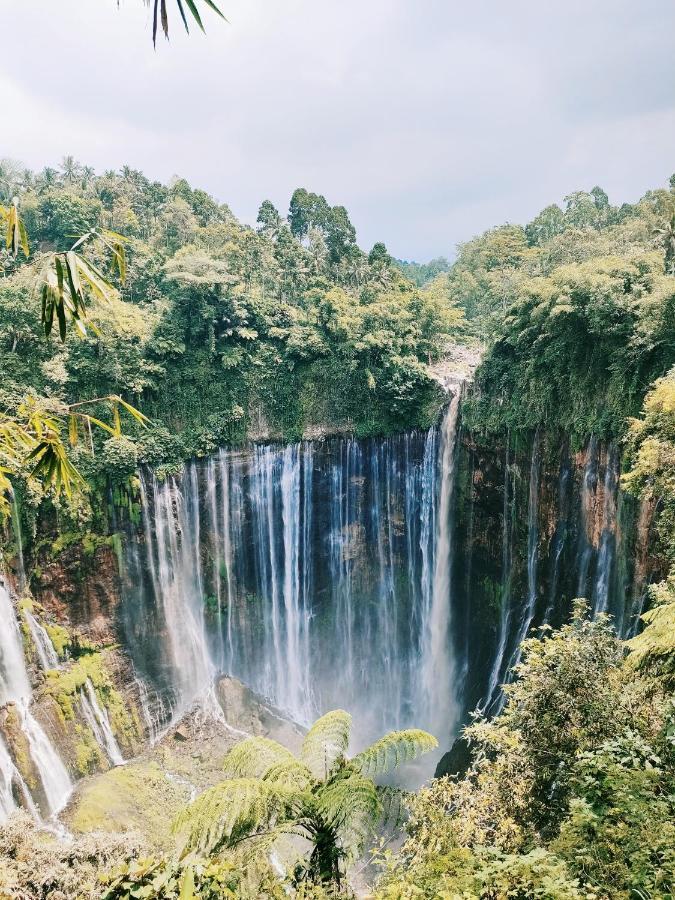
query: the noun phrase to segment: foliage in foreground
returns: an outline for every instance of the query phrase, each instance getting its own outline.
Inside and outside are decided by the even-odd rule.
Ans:
[[[192,852],[211,858],[229,851],[248,869],[274,855],[293,877],[294,883],[323,884],[339,888],[344,881],[346,865],[360,855],[378,823],[386,822],[399,801],[399,792],[377,786],[372,780],[438,746],[434,737],[420,730],[394,731],[351,759],[347,757],[352,717],[340,709],[320,717],[305,736],[299,758],[273,740],[259,737],[248,738],[236,746],[225,759],[225,771],[231,778],[210,789],[195,800],[178,818],[176,824],[183,856]]]
[[[438,780],[413,798],[407,840],[399,857],[385,856],[386,871],[376,896],[386,898],[534,898],[584,897],[623,900],[639,896],[662,900],[672,896],[675,872],[673,708],[654,685],[643,680],[624,664],[622,643],[613,635],[606,617],[587,622],[583,604],[577,604],[573,621],[558,632],[525,642],[517,680],[507,687],[508,701],[504,711],[492,721],[479,720],[465,730],[475,757],[465,778]]]
[[[675,367],[663,378],[657,381],[645,399],[642,417],[631,422],[628,440],[632,461],[631,469],[623,476],[622,483],[631,492],[653,508],[659,550],[670,568],[665,580],[650,587],[650,607],[642,617],[647,627],[631,641],[631,662],[638,668],[662,680],[670,690],[675,689]]]
[[[100,872],[108,870],[118,865],[127,865],[143,851],[140,836],[130,833],[115,836],[105,833],[94,833],[65,842],[44,831],[38,831],[32,818],[26,813],[21,812],[13,815],[9,821],[0,827],[0,899],[5,900],[100,900],[102,889],[98,877]]]

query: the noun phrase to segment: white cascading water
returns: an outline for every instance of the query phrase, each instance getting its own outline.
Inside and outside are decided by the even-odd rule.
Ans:
[[[507,433],[504,464],[504,483],[502,505],[501,595],[500,600],[499,625],[496,652],[491,669],[484,700],[481,708],[486,712],[492,712],[495,702],[501,706],[504,698],[500,688],[503,677],[503,667],[509,633],[509,626],[511,611],[510,597],[511,587],[512,551],[512,527],[509,485],[510,479],[510,433]]]
[[[72,788],[70,777],[57,752],[49,740],[42,727],[32,714],[29,707],[32,692],[25,664],[20,633],[12,601],[4,584],[0,581],[0,620],[4,623],[0,633],[0,706],[10,703],[14,704],[20,717],[23,732],[27,740],[31,759],[40,778],[47,807],[43,812],[49,815],[55,814],[65,805]],[[9,799],[6,795],[2,806],[6,806]]]
[[[499,687],[518,658],[518,644],[541,615],[540,597],[548,609],[555,600],[541,590],[543,577],[564,578],[567,592],[582,568],[600,578],[602,552],[576,530],[578,547],[570,546],[579,512],[571,507],[573,468],[562,460],[558,488],[562,520],[545,549],[540,531],[541,439],[536,435],[529,463],[526,553],[518,554],[516,500],[520,474],[516,452],[506,448],[502,505],[500,603],[493,644],[474,625],[468,582],[471,559],[461,571],[453,563],[455,544],[471,554],[472,536],[453,531],[455,496],[465,494],[456,486],[460,400],[456,394],[439,425],[428,430],[359,441],[351,437],[283,445],[258,445],[242,450],[222,450],[204,463],[191,462],[180,477],[160,483],[147,473],[142,474],[143,536],[130,530],[126,544],[125,595],[121,610],[126,644],[143,685],[149,733],[155,735],[190,704],[207,694],[217,673],[232,674],[269,699],[292,718],[306,724],[323,711],[340,706],[352,712],[357,746],[391,728],[423,727],[436,733],[446,749],[466,709],[467,695],[492,714],[504,700]],[[589,511],[596,507],[598,447],[590,442],[580,499]],[[474,660],[476,647],[482,655],[479,671]],[[524,580],[522,595],[514,586]]]
[[[106,709],[100,704],[94,686],[88,677],[83,687],[79,692],[79,700],[84,720],[89,727],[96,741],[103,751],[112,765],[116,766],[124,764],[124,758],[113,732]]]
[[[2,738],[0,738],[0,822],[5,821],[17,808],[17,795],[22,804],[33,816],[36,820],[40,820],[40,814],[33,801],[25,781],[13,761]]]
[[[24,610],[23,614],[28,626],[38,658],[41,668],[45,671],[59,668],[59,659],[53,644],[46,630],[37,620],[29,610]]]
[[[451,620],[452,508],[460,397],[454,396],[439,428],[364,443],[352,438],[331,442],[317,470],[312,443],[254,446],[248,453],[221,451],[202,466],[190,464],[181,478],[161,484],[145,473],[142,478],[144,546],[132,539],[127,546],[127,640],[142,678],[160,686],[158,698],[177,715],[208,689],[216,672],[233,673],[304,725],[329,707],[344,706],[354,713],[356,741],[367,741],[387,728],[418,726],[432,728],[447,742],[457,717]],[[148,721],[166,720],[152,701],[147,712]],[[150,662],[148,652],[160,638],[160,648]]]
[[[528,497],[528,529],[527,552],[527,597],[525,607],[519,625],[510,669],[519,662],[521,653],[520,643],[527,637],[535,615],[537,599],[537,578],[539,543],[538,518],[539,498],[540,448],[540,438],[538,432],[535,436],[532,449]]]
[[[213,668],[204,625],[204,598],[202,589],[198,501],[195,485],[195,470],[192,466],[187,473],[187,486],[193,489],[182,493],[174,479],[170,479],[161,485],[153,479],[148,487],[145,478],[141,478],[146,546],[150,549],[146,556],[155,596],[161,605],[167,640],[166,644],[175,690],[175,712],[182,712],[207,690],[212,680]],[[154,512],[152,522],[147,514],[150,507]],[[149,491],[152,495],[152,507],[149,506]]]
[[[617,493],[616,488],[619,475],[619,464],[618,453],[613,444],[607,448],[605,464],[605,474],[603,484],[603,494],[601,536],[596,568],[596,574],[593,595],[593,610],[594,614],[607,612],[608,608],[610,583],[614,559],[614,552],[616,544],[617,504]]]
[[[456,668],[452,650],[451,613],[452,543],[453,539],[452,518],[452,503],[454,495],[456,451],[460,398],[459,390],[453,397],[445,414],[441,427],[441,456],[437,527],[431,601],[428,619],[425,623],[424,642],[421,660],[424,691],[424,718],[426,725],[443,745],[450,739],[457,715],[454,680]]]

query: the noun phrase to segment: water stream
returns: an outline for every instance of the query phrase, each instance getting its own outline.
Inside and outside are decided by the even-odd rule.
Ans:
[[[44,815],[54,815],[65,805],[72,787],[70,777],[57,752],[41,725],[33,715],[30,708],[32,691],[24,659],[22,641],[14,608],[9,593],[4,584],[0,581],[0,620],[4,624],[0,631],[0,707],[11,703],[17,711],[23,733],[27,741],[31,760],[41,781],[45,804]],[[7,790],[6,761],[3,767],[3,809],[16,807],[16,796]]]

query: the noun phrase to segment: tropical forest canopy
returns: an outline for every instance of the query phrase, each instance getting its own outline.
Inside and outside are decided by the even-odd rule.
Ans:
[[[0,172],[0,203],[19,210],[27,245],[3,250],[0,284],[1,403],[5,418],[30,401],[59,416],[80,402],[116,396],[150,420],[131,416],[124,429],[94,430],[83,441],[78,420],[68,454],[92,494],[130,481],[141,463],[166,474],[224,444],[270,436],[295,439],[315,428],[374,435],[429,425],[443,401],[433,372],[461,344],[484,354],[463,412],[475,433],[566,431],[581,445],[591,435],[625,442],[624,489],[654,506],[654,549],[667,576],[652,588],[643,631],[625,645],[603,615],[590,622],[584,602],[577,602],[570,623],[526,641],[504,708],[492,721],[479,716],[464,733],[469,747],[454,777],[439,779],[413,797],[404,797],[377,781],[387,770],[432,748],[434,739],[420,731],[391,733],[364,753],[349,758],[349,715],[335,710],[309,730],[299,757],[263,738],[234,749],[225,762],[233,779],[204,793],[178,817],[184,852],[137,860],[138,852],[109,848],[99,867],[108,871],[95,896],[165,898],[271,896],[327,897],[349,889],[344,870],[382,829],[396,799],[387,827],[406,829],[402,848],[376,853],[378,898],[672,898],[675,879],[675,713],[672,700],[675,670],[675,179],[633,204],[613,206],[601,188],[577,192],[522,226],[501,225],[459,247],[456,260],[415,264],[393,261],[383,243],[361,249],[347,209],[301,187],[283,212],[263,200],[254,228],[239,223],[228,207],[178,177],[165,186],[129,168],[97,174],[68,156],[59,167],[33,174],[6,160]],[[89,296],[83,335],[71,326],[45,336],[38,283],[41,269],[90,232],[118,235],[125,251],[113,250],[115,292]],[[302,833],[304,850],[283,887],[269,862],[270,838],[289,828]],[[44,498],[28,458],[5,466],[12,484],[35,512]],[[69,885],[64,896],[84,896],[65,852],[50,850],[51,884]],[[36,854],[28,829],[8,830],[0,847],[2,863]],[[94,240],[86,259],[107,272],[111,247]],[[77,849],[89,874],[96,853]],[[60,514],[86,518],[78,506]]]

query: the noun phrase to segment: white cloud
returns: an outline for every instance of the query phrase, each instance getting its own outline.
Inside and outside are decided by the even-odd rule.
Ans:
[[[292,190],[301,184],[349,208],[364,247],[381,238],[396,255],[420,258],[451,251],[456,243],[497,222],[524,220],[569,191],[602,183],[616,201],[636,199],[645,189],[663,182],[675,168],[675,57],[672,52],[675,10],[671,0],[600,0],[545,4],[533,0],[454,2],[443,0],[284,0],[221,0],[229,25],[206,12],[207,35],[184,35],[174,14],[172,41],[151,50],[149,13],[138,0],[68,0],[40,0],[19,4],[0,0],[3,55],[0,60],[1,155],[11,155],[38,169],[69,152],[100,170],[128,164],[162,180],[177,172],[230,204],[237,215],[252,222],[261,199],[269,197],[285,210]]]

